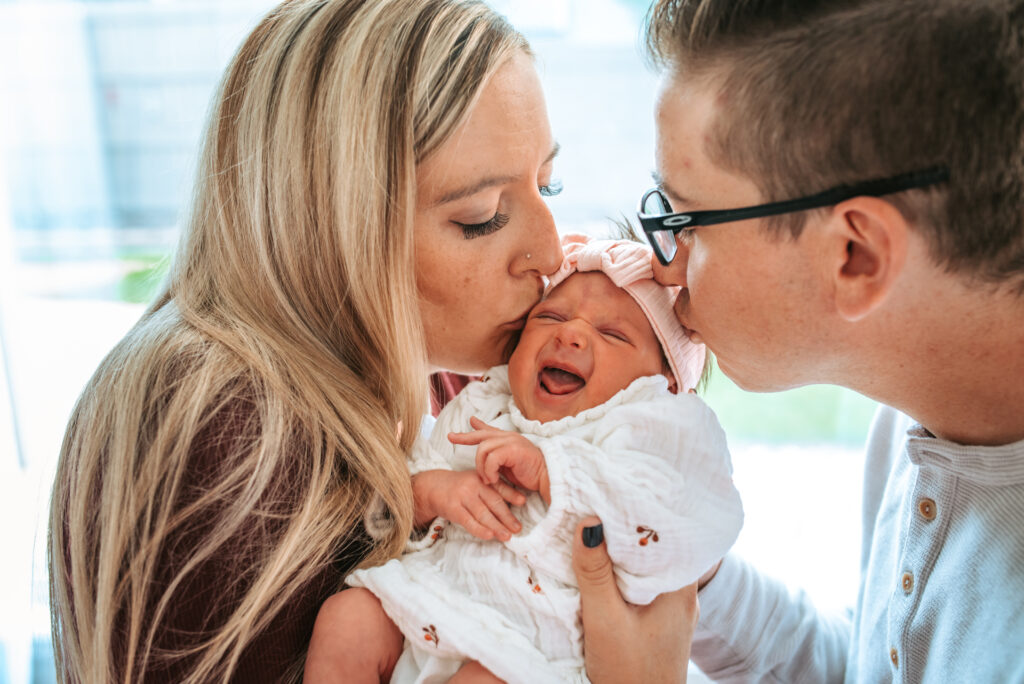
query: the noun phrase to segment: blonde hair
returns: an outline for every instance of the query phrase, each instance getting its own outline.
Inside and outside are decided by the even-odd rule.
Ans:
[[[462,121],[486,79],[526,41],[483,3],[448,0],[296,0],[283,3],[262,20],[238,50],[221,85],[207,131],[192,211],[164,291],[95,372],[74,410],[64,441],[53,492],[49,537],[50,588],[55,653],[61,682],[138,681],[154,666],[188,658],[187,681],[229,680],[246,645],[362,530],[363,519],[381,506],[391,523],[376,538],[363,564],[376,564],[398,554],[411,528],[413,504],[405,458],[426,405],[426,360],[414,272],[413,227],[416,164],[441,145]],[[156,646],[158,632],[188,574],[225,549],[231,537],[256,526],[272,540],[263,548],[245,549],[236,565],[245,582],[239,601],[191,647],[167,651]],[[203,479],[196,474],[195,453],[207,447],[223,457]],[[202,530],[195,548],[175,548],[175,539]],[[174,551],[173,573],[161,566]]]

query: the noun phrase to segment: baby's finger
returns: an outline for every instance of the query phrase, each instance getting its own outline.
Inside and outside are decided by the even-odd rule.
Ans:
[[[520,506],[526,504],[526,497],[525,495],[500,478],[497,482],[491,485],[501,496],[503,500],[514,505]]]
[[[506,527],[494,514],[487,503],[482,498],[478,505],[474,504],[469,507],[470,512],[473,514],[479,524],[490,531],[495,536],[502,541],[508,541],[511,537],[510,531]],[[504,506],[500,499],[497,500]]]
[[[494,538],[494,532],[486,526],[480,523],[475,517],[473,512],[468,509],[468,507],[463,507],[462,511],[452,520],[463,527],[469,533],[478,538],[485,540],[490,540]]]
[[[496,446],[486,449],[484,448],[491,445],[480,446],[479,451],[487,451],[481,456],[478,452],[478,463],[483,463],[478,468],[478,472],[485,483],[493,485],[500,480],[499,471],[505,463],[503,457],[504,451]]]
[[[504,465],[503,452],[504,440],[496,438],[484,441],[477,448],[476,460],[478,476],[487,484],[495,484],[499,479],[499,469]]]
[[[450,432],[447,437],[450,442],[454,444],[467,445],[476,445],[488,437],[486,433],[476,430],[462,433],[458,432]]]
[[[496,492],[491,492],[483,497],[491,512],[504,528],[509,532],[514,534],[519,532],[522,526],[511,512],[503,497]]]
[[[501,431],[500,429],[490,425],[482,420],[475,416],[471,416],[470,419],[470,423],[472,427],[476,430]]]

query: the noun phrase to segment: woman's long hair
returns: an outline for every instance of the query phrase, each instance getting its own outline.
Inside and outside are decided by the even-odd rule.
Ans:
[[[307,582],[328,566],[376,500],[394,523],[372,546],[363,563],[376,564],[399,553],[412,525],[412,495],[405,458],[426,405],[426,363],[414,268],[413,227],[416,164],[442,144],[462,121],[486,79],[525,42],[505,21],[481,3],[450,0],[296,0],[283,3],[257,26],[237,52],[220,87],[207,131],[190,218],[163,292],[95,372],[74,410],[64,442],[53,492],[49,538],[50,587],[55,655],[62,682],[138,681],[155,664],[189,658],[189,681],[227,680],[246,646]],[[242,596],[228,606],[226,619],[184,651],[157,648],[158,631],[187,575],[254,526],[273,531],[265,548],[249,549],[237,570],[247,578]],[[213,476],[198,493],[191,485],[197,439],[226,429]],[[161,565],[172,539],[202,530],[192,547],[176,550],[173,574]]]

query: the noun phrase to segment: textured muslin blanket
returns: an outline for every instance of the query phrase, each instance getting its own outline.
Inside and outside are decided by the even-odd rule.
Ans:
[[[463,390],[440,414],[431,436],[418,442],[409,467],[413,474],[432,469],[474,470],[476,447],[451,445],[447,433],[470,431],[469,417],[476,416],[495,427],[520,432],[543,451],[550,479],[551,505],[547,506],[538,493],[530,493],[525,504],[511,509],[524,528],[508,542],[481,540],[440,518],[432,523],[426,536],[410,544],[405,556],[378,567],[351,573],[347,584],[370,588],[406,637],[406,649],[392,682],[444,682],[465,660],[476,660],[508,683],[585,682],[578,592],[571,564],[572,536],[580,519],[593,513],[600,517],[622,597],[633,604],[647,604],[660,594],[691,584],[726,552],[738,536],[743,516],[723,431],[712,411],[694,394],[670,394],[664,376],[640,377],[605,403],[576,415],[546,423],[525,419],[511,397],[506,366],[496,367]]]

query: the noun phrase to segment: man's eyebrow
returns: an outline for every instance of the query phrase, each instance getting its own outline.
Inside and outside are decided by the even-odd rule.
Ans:
[[[657,171],[653,171],[651,175],[656,185],[670,201],[674,200],[677,204],[682,205],[687,203],[686,198],[676,191],[667,185],[664,179]]]
[[[438,206],[471,196],[489,187],[511,183],[519,180],[519,176],[493,176],[486,177],[470,185],[455,189],[446,193],[437,199],[433,204],[434,207]],[[542,165],[550,163],[560,151],[560,145],[556,142],[551,151],[545,159]]]

